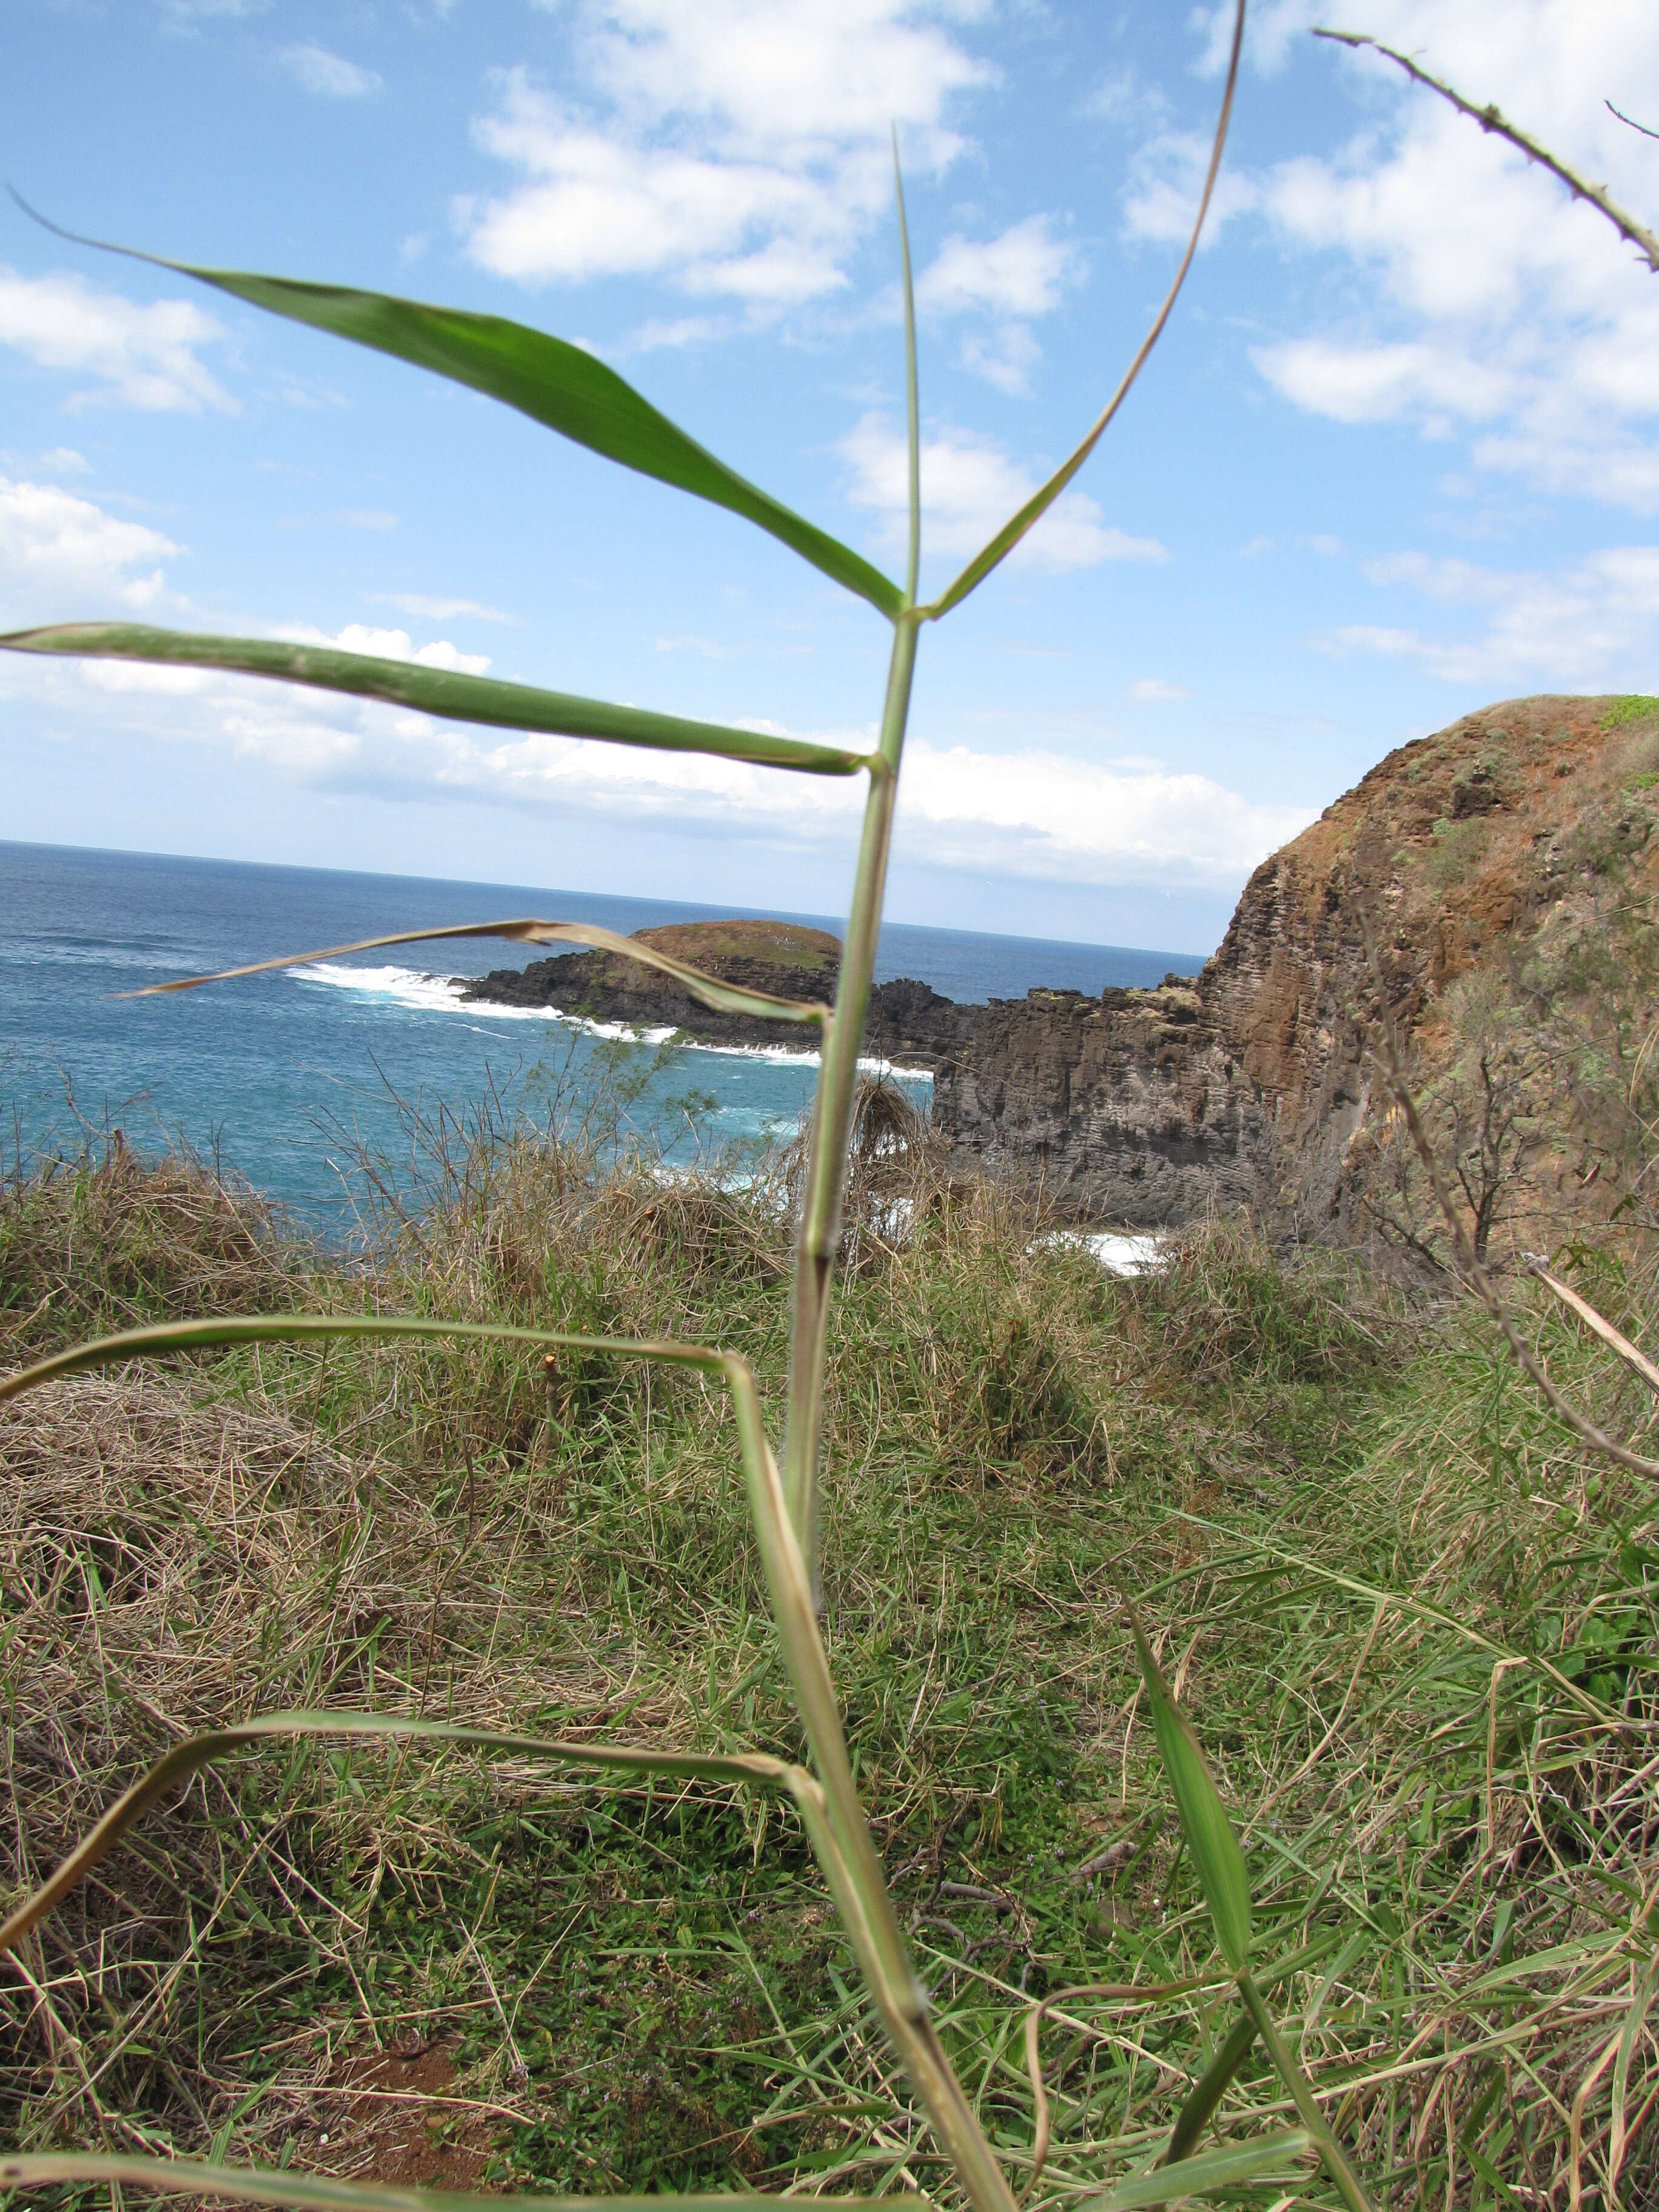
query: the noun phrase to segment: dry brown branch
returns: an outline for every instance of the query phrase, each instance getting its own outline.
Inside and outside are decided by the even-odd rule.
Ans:
[[[1659,1462],[1636,1453],[1606,1433],[1563,1395],[1522,1336],[1476,1252],[1467,1229],[1453,1201],[1436,1155],[1425,1130],[1390,1035],[1376,1055],[1426,1175],[1453,1243],[1462,1274],[1480,1295],[1498,1328],[1513,1358],[1532,1380],[1552,1410],[1586,1445],[1618,1464],[1651,1480],[1659,1480]]]
[[[1415,82],[1437,93],[1462,114],[1478,123],[1484,131],[1499,136],[1554,177],[1576,198],[1597,209],[1644,258],[1650,270],[1659,274],[1659,235],[1618,206],[1603,187],[1584,180],[1547,148],[1506,119],[1494,104],[1479,106],[1401,52],[1366,34],[1316,27],[1313,34],[1355,49],[1370,48],[1396,64]]]

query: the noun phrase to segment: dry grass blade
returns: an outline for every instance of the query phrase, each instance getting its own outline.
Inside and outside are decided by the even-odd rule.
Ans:
[[[1486,131],[1500,137],[1563,184],[1574,197],[1594,207],[1614,226],[1622,238],[1637,247],[1654,271],[1659,274],[1659,235],[1617,205],[1602,187],[1589,183],[1539,142],[1507,120],[1495,105],[1477,106],[1406,55],[1370,35],[1316,27],[1312,34],[1354,49],[1370,49],[1395,64],[1414,82],[1431,90]]]
[[[154,985],[121,995],[132,998],[182,992],[213,983],[298,967],[357,952],[411,943],[473,938],[494,938],[529,944],[568,943],[605,950],[672,976],[701,1002],[718,1011],[799,1024],[825,1024],[830,1010],[822,1004],[793,1000],[731,985],[639,940],[596,925],[520,919],[404,931]]]
[[[509,1344],[532,1349],[591,1352],[721,1371],[744,1365],[728,1354],[672,1341],[637,1340],[490,1323],[413,1316],[261,1315],[161,1324],[76,1346],[0,1379],[0,1401],[64,1376],[141,1358],[206,1348],[334,1338],[405,1339]]]
[[[143,2191],[297,2208],[297,2212],[491,2212],[503,2202],[500,2196],[362,2185],[293,2171],[239,2169],[202,2161],[89,2154],[52,2154],[0,2156],[0,2189],[34,2189],[66,2185],[129,2185]],[[520,2200],[544,2212],[661,2212],[663,2196],[614,2194],[565,2197],[538,2193]],[[672,2202],[702,2212],[779,2201],[758,2192],[750,2197],[728,2192],[676,2194]],[[833,2201],[854,2212],[869,2212],[906,2203],[903,2194],[878,2197],[838,2197]]]
[[[1137,2004],[1187,1995],[1205,1984],[1196,1979],[1158,1984],[1147,1984],[1118,1982],[1071,1985],[1049,1994],[1030,2008],[1024,2023],[1024,2039],[1027,2073],[1032,2094],[1036,2123],[1033,2135],[1030,2172],[1019,2201],[1023,2206],[1034,2194],[1044,2169],[1052,2137],[1052,2112],[1042,2075],[1040,2039],[1043,2019],[1060,2006],[1086,1996]]]
[[[546,1759],[610,1771],[674,1775],[699,1779],[756,1784],[816,1800],[817,1786],[800,1770],[765,1754],[706,1754],[562,1741],[388,1715],[301,1711],[261,1716],[236,1726],[198,1735],[175,1747],[116,1802],[44,1885],[0,1923],[0,1954],[9,1952],[84,1879],[114,1845],[173,1785],[234,1751],[275,1738],[394,1739],[446,1744],[525,1758]]]
[[[1656,1393],[1659,1393],[1659,1368],[1579,1294],[1550,1272],[1541,1262],[1534,1262],[1531,1272],[1604,1342],[1620,1356]]]

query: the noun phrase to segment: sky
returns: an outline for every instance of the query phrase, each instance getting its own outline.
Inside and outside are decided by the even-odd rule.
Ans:
[[[1498,699],[1539,692],[1659,690],[1659,280],[1600,217],[1382,60],[1312,39],[1316,20],[1372,33],[1504,113],[1659,224],[1659,149],[1607,106],[1659,128],[1659,11],[1644,0],[1257,0],[1226,164],[1204,244],[1162,345],[1089,465],[1016,557],[921,642],[888,904],[904,921],[1207,953],[1251,870],[1397,745]],[[0,169],[61,226],[193,262],[350,283],[518,318],[590,348],[723,459],[897,574],[902,568],[903,384],[890,132],[898,131],[918,278],[927,590],[938,589],[1078,441],[1132,356],[1180,257],[1219,100],[1231,9],[1072,0],[7,0]],[[68,244],[0,202],[0,627],[115,616],[183,629],[320,640],[697,717],[865,745],[874,739],[890,634],[884,619],[742,520],[616,468],[488,400],[140,264]],[[849,889],[860,787],[574,740],[520,738],[254,681],[0,655],[0,836],[834,914]]]

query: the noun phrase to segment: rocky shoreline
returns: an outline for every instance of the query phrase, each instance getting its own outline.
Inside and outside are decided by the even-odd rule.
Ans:
[[[727,1013],[705,1006],[671,977],[606,950],[554,957],[473,978],[455,978],[464,1000],[532,1008],[552,1007],[563,1015],[646,1031],[669,1030],[689,1043],[757,1048],[799,1046],[800,1035],[767,1019]],[[831,1002],[842,956],[840,942],[828,933],[787,923],[736,921],[716,924],[674,925],[639,933],[640,940],[732,984],[795,1000]],[[917,980],[899,979],[875,987],[866,1030],[865,1052],[895,1065],[933,1073],[963,1045],[980,1008],[960,1006]]]
[[[1498,985],[1540,943],[1599,943],[1614,881],[1626,900],[1659,896],[1659,701],[1545,696],[1498,705],[1395,751],[1250,878],[1222,945],[1196,978],[1170,976],[1156,989],[1030,990],[1023,1000],[961,1006],[915,980],[891,981],[873,991],[865,1048],[890,1063],[933,1074],[933,1124],[966,1164],[1040,1185],[1064,1218],[1142,1230],[1178,1225],[1214,1210],[1249,1210],[1277,1240],[1349,1241],[1363,1233],[1382,1178],[1393,1116],[1376,1095],[1369,1054],[1384,1026],[1429,1079],[1460,1050],[1455,988],[1478,973]],[[667,979],[610,953],[589,951],[497,971],[465,985],[469,996],[678,1033],[694,1042],[763,1048],[781,1042],[776,1024],[711,1012]],[[641,936],[726,979],[796,999],[832,998],[841,947],[828,933],[782,923],[735,922],[672,927]],[[1550,1152],[1556,1186],[1599,1176],[1565,1138]]]

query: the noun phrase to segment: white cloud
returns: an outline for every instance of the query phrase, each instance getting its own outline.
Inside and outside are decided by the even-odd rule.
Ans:
[[[970,556],[1031,496],[1038,483],[993,442],[963,431],[946,429],[922,439],[923,553]],[[1084,493],[1066,491],[1010,556],[1011,562],[1055,572],[1086,568],[1110,560],[1164,561],[1170,556],[1156,539],[1133,537],[1103,522],[1098,503]],[[891,545],[902,542],[908,508],[908,465],[905,439],[879,415],[867,414],[838,447],[852,472],[848,495],[854,504],[882,515],[884,539]]]
[[[197,356],[198,349],[224,338],[222,327],[192,301],[174,299],[139,306],[117,295],[98,291],[76,274],[56,274],[28,278],[0,266],[0,339],[42,368],[96,378],[98,388],[70,395],[71,407],[104,398],[149,411],[237,410],[237,405]]]
[[[1650,688],[1659,644],[1659,545],[1634,545],[1602,550],[1556,571],[1504,570],[1411,550],[1365,563],[1366,577],[1382,590],[1410,592],[1439,609],[1474,615],[1474,624],[1427,631],[1415,625],[1358,623],[1342,626],[1321,641],[1328,649],[1413,661],[1430,673],[1453,683],[1587,689]]]
[[[316,97],[337,100],[362,98],[381,89],[382,79],[377,73],[354,64],[318,44],[307,42],[293,45],[282,51],[279,59],[286,71],[304,91]]]
[[[899,805],[896,848],[905,859],[941,866],[994,870],[1000,873],[1099,883],[1132,881],[1229,886],[1241,883],[1262,858],[1308,825],[1311,811],[1256,803],[1202,775],[1170,771],[1154,764],[1106,766],[1044,751],[991,754],[921,744],[908,748]]]
[[[91,473],[91,465],[82,453],[73,448],[60,447],[49,449],[32,457],[26,465],[40,474],[56,477],[69,476],[82,476]]]
[[[1054,237],[1050,217],[1040,215],[1028,218],[991,240],[975,242],[955,233],[945,240],[936,258],[917,280],[916,296],[919,311],[943,315],[986,310],[1024,319],[1048,313],[1059,305],[1064,283],[1075,273],[1076,251],[1068,242]]]
[[[872,222],[890,207],[890,125],[899,126],[908,165],[937,174],[963,143],[945,117],[953,102],[991,77],[938,20],[962,11],[897,0],[589,0],[577,19],[575,84],[557,99],[538,89],[522,69],[501,76],[495,109],[476,125],[479,145],[520,174],[520,182],[495,198],[458,202],[456,215],[473,258],[492,271],[530,283],[580,282],[608,274],[657,275],[696,295],[732,297],[755,312],[772,313],[826,295],[846,283],[845,261]]]
[[[381,603],[397,607],[399,611],[424,619],[440,622],[465,617],[495,623],[511,623],[514,617],[495,607],[469,599],[410,593],[386,592],[374,595]]]
[[[308,626],[290,626],[278,634],[294,641],[331,647],[351,653],[410,661],[434,668],[475,675],[485,674],[491,665],[490,656],[463,653],[447,640],[435,641],[416,649],[408,633],[400,629],[349,623],[333,635]]]
[[[963,340],[960,355],[961,364],[1011,396],[1024,396],[1030,388],[1030,374],[1040,356],[1040,349],[1028,326],[1018,322],[1006,324],[989,332],[969,331]]]
[[[988,240],[973,240],[954,233],[916,283],[918,311],[925,317],[973,316],[988,319],[990,328],[970,331],[963,341],[960,357],[963,365],[1011,394],[1024,393],[1039,350],[1029,328],[1030,319],[1048,313],[1059,306],[1064,286],[1079,274],[1079,258],[1072,244],[1054,236],[1050,216],[1038,214]]]
[[[1127,697],[1139,703],[1174,702],[1188,699],[1193,695],[1188,687],[1159,678],[1144,678],[1132,682],[1127,688]]]
[[[94,503],[54,485],[0,477],[0,627],[9,629],[29,622],[88,618],[116,611],[131,612],[152,607],[166,589],[163,572],[157,563],[182,549],[147,526],[111,517]]]
[[[1349,424],[1399,422],[1434,437],[1468,437],[1477,467],[1517,475],[1539,489],[1659,512],[1659,287],[1607,223],[1497,137],[1485,133],[1379,57],[1323,50],[1333,85],[1346,84],[1365,111],[1363,125],[1335,156],[1301,156],[1243,178],[1249,197],[1280,245],[1334,265],[1320,287],[1333,304],[1316,325],[1260,344],[1252,357],[1265,379],[1297,406]],[[1659,15],[1650,8],[1588,7],[1571,0],[1374,0],[1364,27],[1482,103],[1491,100],[1568,162],[1638,210],[1652,208],[1651,147],[1607,112],[1606,94],[1642,117],[1659,112]],[[1257,15],[1251,51],[1260,67],[1277,67],[1318,11],[1312,0],[1273,0]],[[1144,191],[1129,218],[1156,228],[1157,210]],[[1211,58],[1221,16],[1210,16]]]

